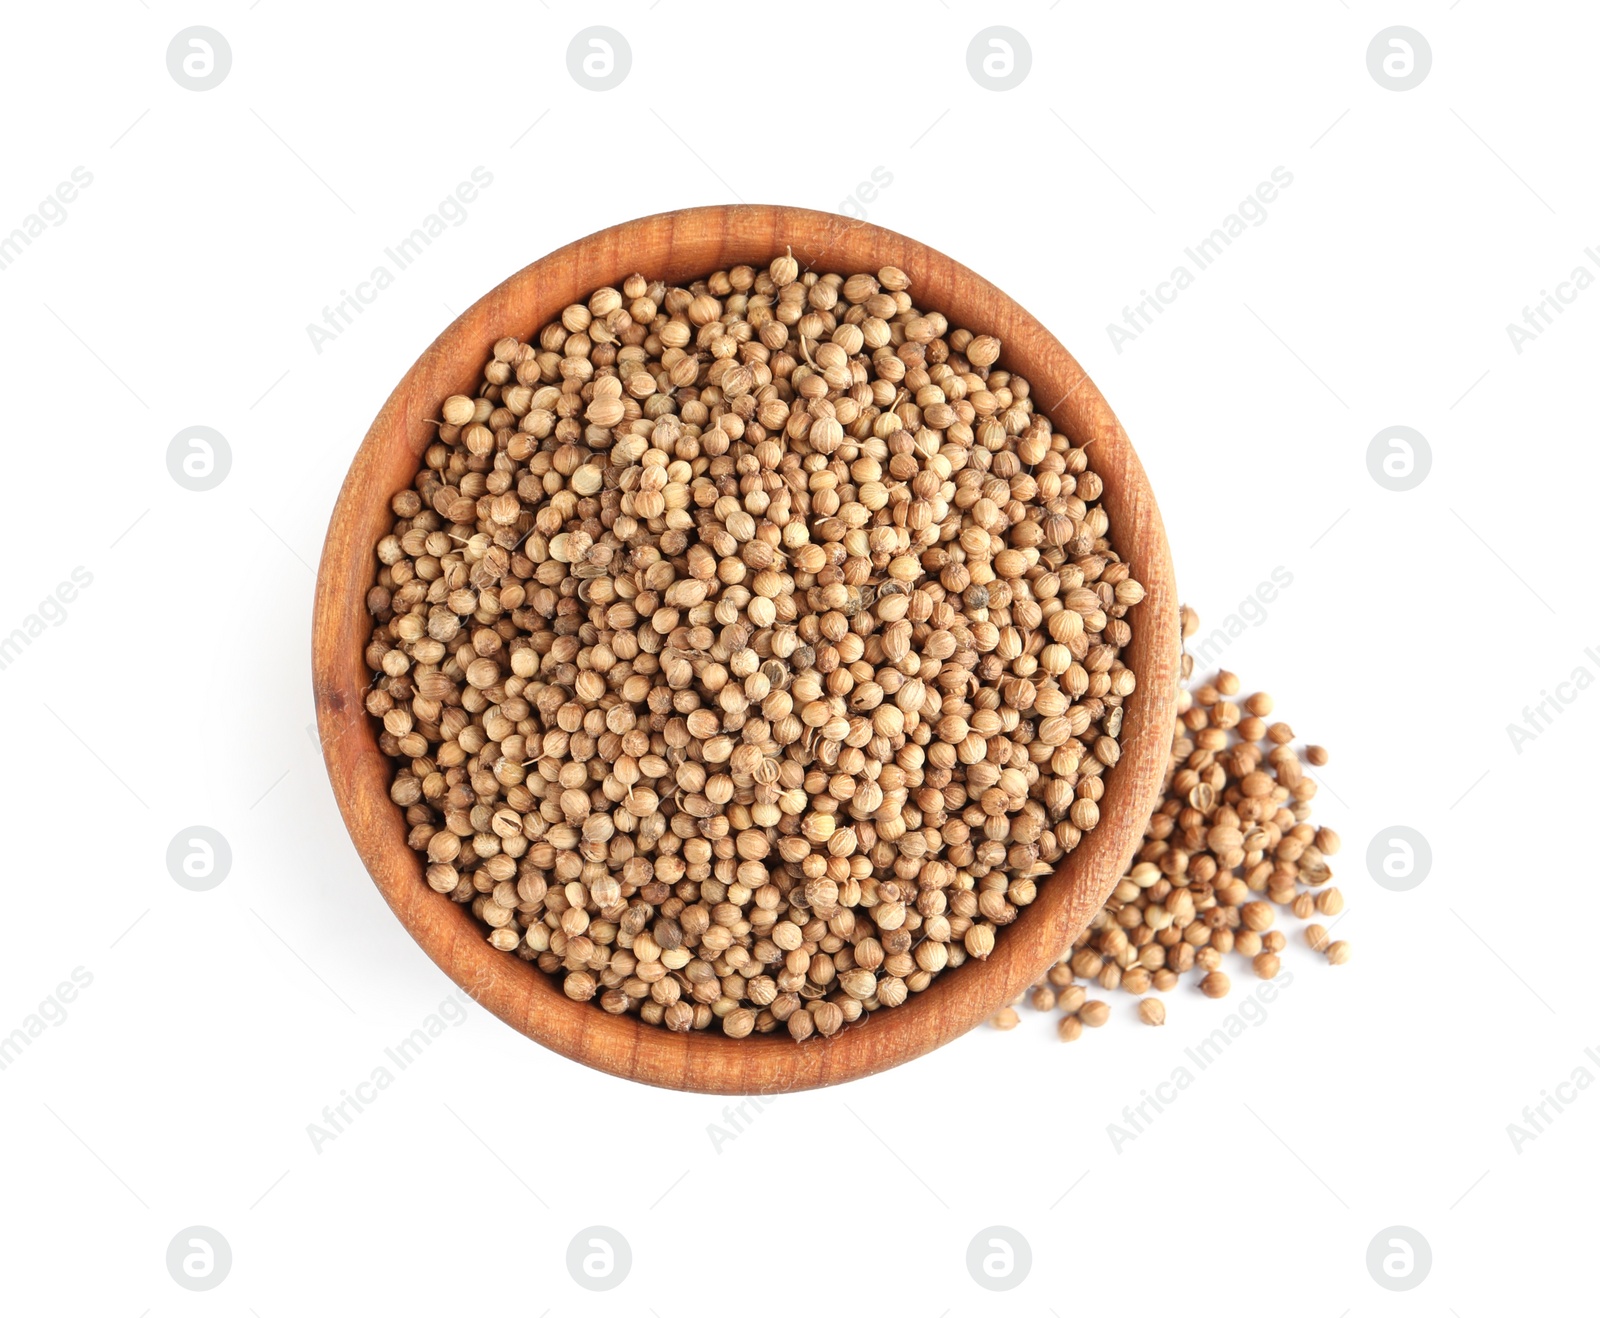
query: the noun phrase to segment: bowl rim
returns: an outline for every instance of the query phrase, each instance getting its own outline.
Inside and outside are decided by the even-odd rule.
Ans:
[[[1134,853],[1157,801],[1167,765],[1178,684],[1178,610],[1170,551],[1149,480],[1111,407],[1069,351],[1017,302],[958,262],[905,235],[859,220],[795,207],[743,204],[664,212],[621,223],[573,241],[513,273],[454,320],[405,373],[375,418],[352,461],[331,515],[317,576],[312,635],[312,668],[319,734],[331,785],[349,834],[371,878],[408,932],[449,977],[507,1024],[571,1060],[643,1083],[697,1092],[774,1094],[840,1083],[882,1071],[933,1051],[1014,1001],[1044,974],[1104,903]],[[1100,822],[1040,886],[1037,899],[1002,931],[987,962],[969,961],[893,1010],[869,1013],[834,1036],[796,1043],[782,1030],[737,1041],[711,1030],[678,1034],[568,998],[536,965],[492,948],[471,911],[426,886],[421,857],[406,845],[403,815],[387,795],[391,774],[363,700],[370,681],[363,658],[371,623],[364,604],[392,494],[413,476],[443,397],[475,388],[494,341],[509,334],[526,340],[569,304],[640,269],[673,283],[745,263],[762,264],[788,247],[806,268],[848,272],[896,265],[910,273],[917,306],[1001,339],[1004,368],[1026,377],[1055,427],[1092,448],[1114,542],[1147,593],[1132,612],[1133,636],[1122,657],[1139,682],[1125,703],[1119,763],[1107,772]]]

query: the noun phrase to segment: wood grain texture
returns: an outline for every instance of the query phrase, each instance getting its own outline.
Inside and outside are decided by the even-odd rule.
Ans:
[[[1015,301],[958,263],[900,234],[843,217],[794,208],[742,205],[678,211],[637,220],[583,238],[533,263],[487,294],[442,333],[404,376],[376,418],[353,462],[332,515],[317,580],[312,655],[319,730],[332,787],[357,851],[392,910],[431,958],[485,1007],[526,1035],[578,1062],[649,1084],[712,1093],[776,1093],[840,1083],[908,1062],[972,1028],[1034,983],[1094,916],[1125,869],[1158,798],[1169,749],[1179,654],[1178,610],[1169,550],[1154,496],[1128,438],[1102,396],[1072,355]],[[872,1013],[832,1038],[795,1043],[783,1032],[736,1041],[711,1031],[676,1034],[566,998],[555,981],[531,964],[493,949],[468,909],[427,888],[422,857],[408,848],[403,815],[387,796],[392,774],[362,701],[370,679],[362,657],[371,626],[364,600],[375,574],[374,545],[390,526],[389,498],[412,481],[444,397],[475,393],[493,342],[505,335],[529,338],[567,305],[636,271],[674,283],[742,263],[764,265],[787,246],[806,268],[849,274],[895,264],[909,273],[917,307],[944,313],[953,325],[998,336],[1004,345],[1000,365],[1029,379],[1035,401],[1078,446],[1089,442],[1115,544],[1148,594],[1130,614],[1134,640],[1123,656],[1139,682],[1126,707],[1120,762],[1108,774],[1100,821],[998,940],[991,958],[948,971],[900,1008]]]

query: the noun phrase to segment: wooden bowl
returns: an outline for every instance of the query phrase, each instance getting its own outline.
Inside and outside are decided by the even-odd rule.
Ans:
[[[745,205],[700,208],[642,218],[583,238],[531,264],[488,293],[444,331],[404,376],[378,415],[354,459],[333,512],[317,580],[312,656],[319,729],[332,786],[356,849],[393,912],[437,965],[506,1023],[571,1059],[638,1082],[711,1093],[777,1093],[839,1083],[885,1070],[933,1050],[991,1016],[1037,981],[1098,911],[1130,860],[1157,801],[1169,751],[1179,656],[1178,612],[1169,550],[1153,493],[1125,432],[1081,366],[1039,322],[993,285],[928,246],[877,226],[800,208]],[[375,574],[374,544],[391,528],[390,498],[411,483],[446,395],[475,392],[493,342],[507,334],[527,339],[566,306],[636,271],[669,281],[686,281],[742,263],[763,266],[789,246],[803,266],[847,274],[895,265],[909,273],[917,306],[944,313],[953,325],[1000,337],[1003,367],[1026,376],[1055,426],[1079,445],[1090,442],[1115,545],[1148,593],[1131,614],[1133,638],[1123,657],[1138,679],[1126,706],[1120,762],[1108,773],[1099,821],[1013,924],[1000,931],[994,954],[943,974],[901,1007],[869,1013],[834,1036],[796,1043],[783,1031],[734,1040],[708,1030],[679,1034],[565,998],[556,981],[530,963],[493,949],[470,911],[426,886],[421,857],[407,846],[403,814],[388,798],[391,770],[363,704],[370,679],[363,657],[371,626],[364,600]]]

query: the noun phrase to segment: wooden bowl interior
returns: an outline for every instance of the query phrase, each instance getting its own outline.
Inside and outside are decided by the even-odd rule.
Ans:
[[[392,910],[437,964],[505,1022],[570,1058],[618,1075],[669,1087],[720,1093],[775,1093],[836,1083],[890,1068],[933,1049],[982,1021],[1034,983],[1100,908],[1133,853],[1156,801],[1168,752],[1177,681],[1178,620],[1170,557],[1159,514],[1145,474],[1112,411],[1077,362],[1035,319],[999,290],[941,253],[894,232],[841,217],[792,208],[734,205],[652,216],[594,234],[537,261],[495,288],[453,323],[409,370],[378,415],[353,461],[330,523],[317,584],[312,656],[319,725],[332,786],[356,848]],[[635,271],[679,283],[740,263],[763,265],[787,246],[805,268],[844,273],[896,265],[908,272],[918,307],[943,312],[953,325],[997,335],[1004,343],[1000,365],[1029,379],[1035,401],[1076,444],[1092,443],[1092,466],[1102,477],[1113,542],[1148,592],[1131,616],[1133,639],[1123,656],[1139,683],[1126,705],[1119,764],[1109,772],[1100,823],[1040,887],[1039,896],[999,937],[991,958],[946,972],[899,1008],[869,1014],[834,1037],[795,1044],[783,1030],[736,1041],[712,1031],[678,1034],[568,999],[538,967],[493,949],[470,911],[426,887],[421,857],[407,847],[403,814],[388,798],[391,769],[362,703],[371,678],[362,657],[371,627],[364,600],[375,571],[374,545],[391,526],[390,497],[413,480],[445,396],[476,391],[493,342],[507,334],[527,339],[568,305]]]

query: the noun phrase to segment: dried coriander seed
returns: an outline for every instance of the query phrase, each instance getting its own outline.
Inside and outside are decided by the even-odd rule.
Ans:
[[[492,945],[536,964],[574,998],[672,1030],[829,1037],[865,1012],[893,1008],[966,959],[984,959],[1062,860],[1096,824],[1133,676],[1120,657],[1144,591],[1115,550],[1090,447],[1077,447],[1038,410],[1026,380],[1001,368],[1004,344],[917,308],[909,274],[891,267],[847,276],[808,270],[791,253],[675,287],[637,275],[574,304],[530,338],[497,341],[475,391],[448,397],[414,482],[390,502],[395,521],[376,547],[368,705],[429,887],[470,908]],[[1105,961],[1098,974],[1106,987],[1149,979],[1150,968]]]
[[[1276,926],[1279,909],[1301,920],[1344,910],[1344,896],[1331,885],[1328,858],[1341,849],[1337,832],[1308,823],[1315,785],[1303,771],[1288,723],[1266,721],[1276,705],[1262,691],[1245,695],[1238,675],[1225,672],[1180,692],[1165,793],[1146,830],[1145,841],[1105,905],[1043,981],[1067,1021],[1083,1007],[1087,991],[1079,979],[1142,996],[1149,989],[1168,993],[1188,974],[1195,974],[1204,993],[1220,997],[1232,986],[1223,966],[1232,955],[1248,959],[1253,975],[1268,980],[1280,975],[1289,937]],[[1311,949],[1326,953],[1333,945],[1324,926],[1310,923],[1303,932]],[[1186,607],[1180,613],[1184,637],[1198,633],[1199,616]],[[1306,763],[1325,764],[1328,753],[1319,746],[1303,751]],[[1029,999],[1046,1011],[1051,998],[1040,993]],[[1192,677],[1192,657],[1184,655],[1184,680]],[[1347,945],[1336,954],[1340,965],[1350,958]]]

